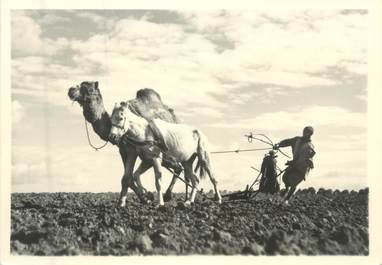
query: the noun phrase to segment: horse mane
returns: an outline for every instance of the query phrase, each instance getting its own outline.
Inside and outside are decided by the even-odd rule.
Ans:
[[[130,110],[137,115],[142,117],[149,121],[156,118],[163,120],[167,122],[175,123],[179,123],[179,120],[176,115],[173,109],[169,107],[163,103],[159,94],[153,89],[149,88],[145,88],[137,91],[136,98],[128,101],[128,106]]]

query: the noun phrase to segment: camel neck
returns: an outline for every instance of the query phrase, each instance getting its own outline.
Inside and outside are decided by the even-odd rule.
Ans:
[[[111,122],[109,114],[108,114],[103,105],[104,104],[100,104],[96,106],[84,106],[83,110],[83,114],[86,120],[92,125],[93,129],[98,136],[102,139],[106,141],[108,140],[108,138],[111,126]]]

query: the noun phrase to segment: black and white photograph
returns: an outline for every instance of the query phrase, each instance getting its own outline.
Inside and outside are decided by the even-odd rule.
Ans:
[[[9,76],[8,99],[8,122],[2,121],[2,129],[9,128],[9,151],[2,151],[2,159],[9,155],[9,174],[0,177],[9,183],[9,221],[6,246],[11,257],[21,258],[50,256],[59,257],[107,256],[112,257],[201,256],[207,258],[222,256],[249,257],[292,256],[373,257],[370,243],[372,235],[370,228],[370,216],[376,205],[369,206],[370,192],[381,190],[379,184],[371,184],[370,164],[381,160],[379,152],[370,157],[369,141],[370,130],[370,39],[372,11],[367,7],[321,8],[226,8],[217,6],[212,9],[152,8],[18,8],[9,10]],[[375,151],[382,142],[372,142]]]

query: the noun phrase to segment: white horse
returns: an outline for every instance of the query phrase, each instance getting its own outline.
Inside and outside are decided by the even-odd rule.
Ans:
[[[206,144],[206,138],[198,129],[182,124],[169,123],[159,119],[154,119],[150,122],[132,112],[129,108],[128,103],[122,102],[119,104],[116,103],[112,113],[111,119],[112,125],[109,138],[113,139],[117,142],[121,141],[122,136],[127,137],[130,142],[135,143],[138,153],[142,153],[146,157],[151,158],[155,173],[155,181],[158,197],[159,205],[164,205],[163,196],[161,188],[161,176],[162,178],[161,166],[162,152],[172,157],[182,164],[184,171],[185,179],[191,181],[192,187],[190,198],[186,200],[186,204],[194,202],[199,179],[194,173],[193,168],[193,163],[196,157],[198,160],[196,168],[199,169],[199,175],[202,179],[207,173],[214,187],[216,200],[221,203],[222,199],[219,191],[217,187],[217,182],[212,172],[210,156]],[[136,179],[140,176],[134,176]],[[137,183],[141,183],[138,179]]]

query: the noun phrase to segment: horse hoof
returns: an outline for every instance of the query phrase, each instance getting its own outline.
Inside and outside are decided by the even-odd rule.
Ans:
[[[160,211],[164,211],[165,209],[166,208],[164,203],[162,204],[161,203],[154,205],[154,207],[155,209]]]
[[[190,206],[192,202],[190,200],[186,200],[184,203],[184,205],[189,206]]]
[[[214,198],[214,200],[218,202],[219,203],[221,203],[222,198],[218,195],[215,195]]]
[[[152,201],[156,200],[155,199],[154,193],[150,192],[147,192],[146,196],[147,200]]]
[[[152,203],[152,200],[148,199],[143,199],[145,200],[141,200],[141,202],[143,205],[147,205]]]

